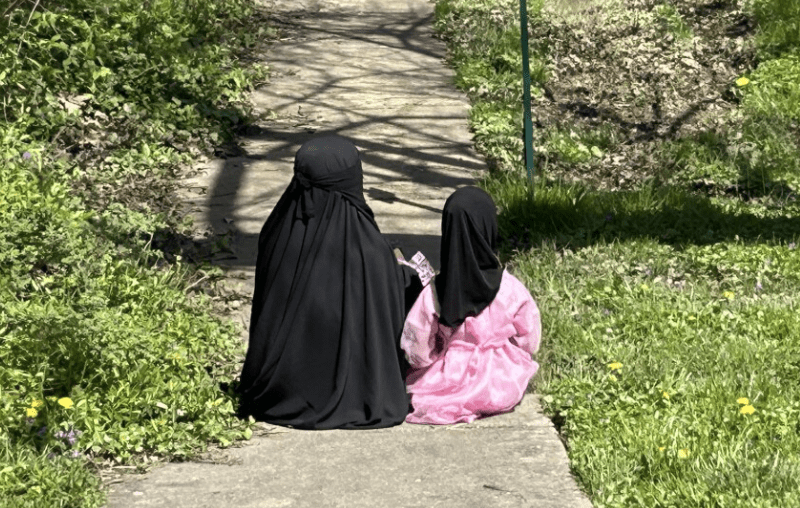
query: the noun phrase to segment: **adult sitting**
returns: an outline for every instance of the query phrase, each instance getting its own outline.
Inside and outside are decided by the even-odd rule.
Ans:
[[[408,271],[399,265],[388,243],[381,234],[363,194],[363,178],[359,152],[351,142],[339,136],[325,136],[308,141],[296,152],[293,180],[276,205],[260,232],[248,349],[239,387],[242,414],[270,423],[308,429],[357,428],[380,428],[401,424],[409,411],[409,403],[404,384],[399,343],[405,316],[404,290],[412,282]]]

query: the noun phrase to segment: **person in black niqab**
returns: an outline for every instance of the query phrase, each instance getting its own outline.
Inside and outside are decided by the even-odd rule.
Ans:
[[[306,142],[296,153],[293,179],[260,232],[248,351],[240,380],[241,413],[269,423],[309,429],[356,428],[382,428],[402,423],[410,407],[404,384],[399,343],[405,315],[404,292],[411,276],[398,263],[388,243],[380,233],[372,212],[363,197],[363,176],[358,150],[350,141],[338,136],[325,136]]]
[[[435,279],[435,288],[441,312],[439,319],[441,323],[454,328],[461,324],[468,316],[476,316],[493,301],[500,287],[503,269],[497,256],[498,237],[497,210],[490,196],[477,187],[463,187],[454,192],[445,202],[443,213],[440,261],[441,270]]]

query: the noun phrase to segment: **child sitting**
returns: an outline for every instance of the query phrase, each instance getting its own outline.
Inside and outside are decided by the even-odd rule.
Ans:
[[[538,350],[541,331],[539,309],[525,286],[502,268],[496,254],[498,230],[495,205],[489,195],[476,187],[465,187],[454,192],[445,203],[442,222],[441,271],[418,297],[406,319],[401,344],[410,364],[406,385],[414,410],[405,418],[408,423],[447,424],[472,421],[478,418],[510,411],[521,401],[530,380],[539,366],[530,356]]]

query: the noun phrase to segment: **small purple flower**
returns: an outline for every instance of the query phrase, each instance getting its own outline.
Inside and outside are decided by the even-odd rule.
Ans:
[[[758,282],[755,286],[755,290],[757,291],[761,291],[763,290],[763,286],[762,286],[761,282]]]
[[[644,273],[648,276],[652,276],[653,271],[649,268],[647,268]]]
[[[605,219],[607,222],[613,220],[614,216],[614,215],[610,213],[605,216]]]
[[[67,434],[66,439],[70,446],[72,446],[75,444],[82,433],[80,430],[70,430]]]
[[[72,458],[77,458],[81,456],[81,455],[80,451],[76,450],[72,450],[72,451],[69,456]]]
[[[22,158],[25,160],[29,160],[32,156],[30,152],[26,151],[22,154]]]
[[[607,316],[611,314],[611,310],[610,310],[606,308],[602,310],[603,315]]]
[[[77,442],[79,437],[82,435],[82,431],[75,429],[71,429],[68,431],[59,431],[54,434],[54,438],[55,437],[62,440],[72,446]]]
[[[38,437],[42,437],[46,434],[47,430],[47,426],[42,426],[44,427],[41,427],[37,433]]]

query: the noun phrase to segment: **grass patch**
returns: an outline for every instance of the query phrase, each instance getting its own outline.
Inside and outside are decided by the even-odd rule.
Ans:
[[[450,47],[453,59],[461,63],[456,69],[456,84],[472,98],[474,104],[469,116],[475,135],[475,142],[493,167],[506,167],[517,163],[517,153],[521,148],[521,124],[522,112],[518,106],[522,97],[522,85],[518,75],[522,60],[519,44],[520,36],[519,4],[512,0],[493,1],[454,0],[446,2],[438,2],[435,8],[436,16],[435,25],[440,34],[451,42]],[[541,95],[544,91],[537,86],[547,80],[546,64],[539,56],[544,49],[531,42],[530,71],[533,95]],[[529,14],[535,22],[543,4],[542,0],[527,2]]]
[[[674,37],[680,39],[691,39],[693,35],[692,29],[684,20],[676,8],[671,3],[663,3],[655,7],[654,11],[656,15],[657,22],[659,23],[666,34],[670,34]]]
[[[250,425],[235,418],[233,397],[219,387],[234,378],[244,348],[235,325],[214,316],[213,300],[222,272],[188,262],[177,253],[154,248],[161,238],[191,231],[171,202],[175,175],[198,154],[231,139],[234,129],[248,120],[249,111],[243,95],[267,70],[242,65],[240,59],[259,38],[271,35],[266,28],[243,30],[255,12],[249,1],[158,0],[141,9],[141,3],[78,0],[54,5],[43,2],[12,1],[0,14],[0,221],[5,225],[0,232],[0,499],[5,507],[101,506],[104,496],[98,472],[118,464],[145,466],[162,458],[188,458],[214,444],[224,446],[251,435]]]
[[[542,368],[533,383],[567,445],[572,469],[596,507],[649,506],[791,506],[800,503],[800,439],[800,394],[791,388],[800,370],[798,299],[800,264],[797,190],[800,183],[800,126],[795,115],[797,51],[792,2],[732,0],[703,5],[688,1],[630,2],[546,2],[531,23],[532,46],[547,71],[535,86],[542,92],[533,99],[538,178],[534,198],[526,190],[520,143],[501,142],[520,133],[519,101],[488,130],[474,122],[489,115],[472,117],[478,148],[492,147],[493,171],[481,182],[498,204],[503,258],[532,291],[543,312]],[[460,25],[451,17],[440,17],[460,79],[475,89],[500,89],[492,74],[472,74],[461,62],[484,65],[461,31],[472,34],[469,2],[440,1],[438,5],[461,6]],[[470,91],[474,112],[500,109]]]

